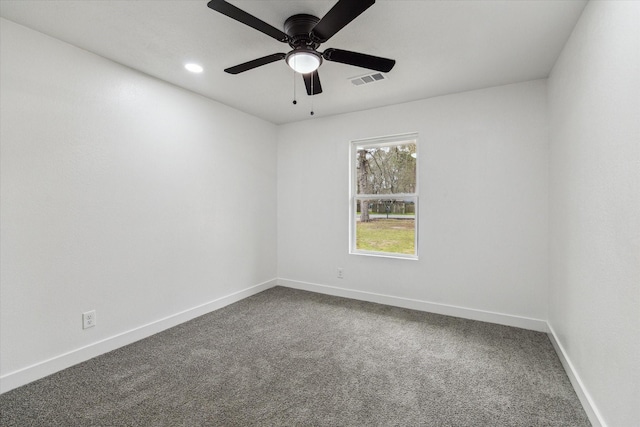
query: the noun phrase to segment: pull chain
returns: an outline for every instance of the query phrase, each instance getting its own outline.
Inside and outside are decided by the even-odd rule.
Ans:
[[[314,72],[312,72],[311,75],[311,110],[310,115],[312,116],[314,115],[313,106],[314,87]]]
[[[297,72],[293,71],[293,80],[292,78],[293,84],[293,105],[295,105],[297,104],[296,95],[296,86],[295,81],[296,73]]]

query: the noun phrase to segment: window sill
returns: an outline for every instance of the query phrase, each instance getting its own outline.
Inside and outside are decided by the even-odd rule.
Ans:
[[[365,256],[372,257],[385,258],[389,258],[415,261],[419,260],[418,255],[407,255],[395,253],[378,252],[368,251],[350,251],[349,254],[352,255]]]

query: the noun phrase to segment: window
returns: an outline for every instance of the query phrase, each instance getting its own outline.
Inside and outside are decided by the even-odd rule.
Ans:
[[[389,137],[352,141],[351,152],[350,254],[376,255],[417,259],[418,251],[417,239],[418,197],[416,164],[417,160],[417,134],[408,134]]]

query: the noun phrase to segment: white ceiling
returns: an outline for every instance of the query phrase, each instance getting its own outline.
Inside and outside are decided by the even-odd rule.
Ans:
[[[472,0],[458,1],[380,0],[322,46],[319,51],[332,47],[396,59],[396,66],[383,81],[355,87],[348,79],[371,72],[366,69],[325,61],[319,71],[324,93],[311,97],[307,97],[301,76],[296,78],[283,60],[237,75],[226,74],[222,69],[266,55],[290,50],[289,46],[207,8],[207,0],[100,0],[0,0],[0,16],[67,42],[112,60],[277,124],[308,119],[312,107],[317,117],[361,110],[441,95],[547,77],[554,63],[586,4],[586,0]],[[298,12],[322,17],[337,0],[230,0],[233,4],[280,29],[286,18]],[[191,74],[182,67],[188,62],[197,62],[206,69],[202,74]],[[292,104],[295,81],[298,105]]]

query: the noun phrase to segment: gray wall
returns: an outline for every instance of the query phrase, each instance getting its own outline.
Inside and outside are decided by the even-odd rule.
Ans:
[[[407,299],[424,309],[546,330],[548,267],[547,253],[548,141],[546,107],[546,81],[541,80],[440,97],[382,108],[279,126],[278,142],[278,274],[282,284],[335,293],[331,286],[354,291],[350,296],[365,297],[371,293],[390,298],[380,302],[397,303]],[[419,241],[419,261],[349,255],[349,153],[351,140],[404,133],[418,131]],[[343,268],[344,279],[337,279],[336,268]]]
[[[1,29],[1,245],[0,363],[2,376],[39,364],[56,361],[67,353],[130,333],[144,326],[276,278],[276,126],[152,78],[3,19]],[[81,312],[97,309],[97,327],[85,330],[81,329]],[[3,378],[3,390],[14,380]]]
[[[549,77],[550,155],[550,262],[549,323],[574,370],[604,423],[613,426],[640,425],[640,212],[640,24],[640,2],[602,2],[589,3]]]

